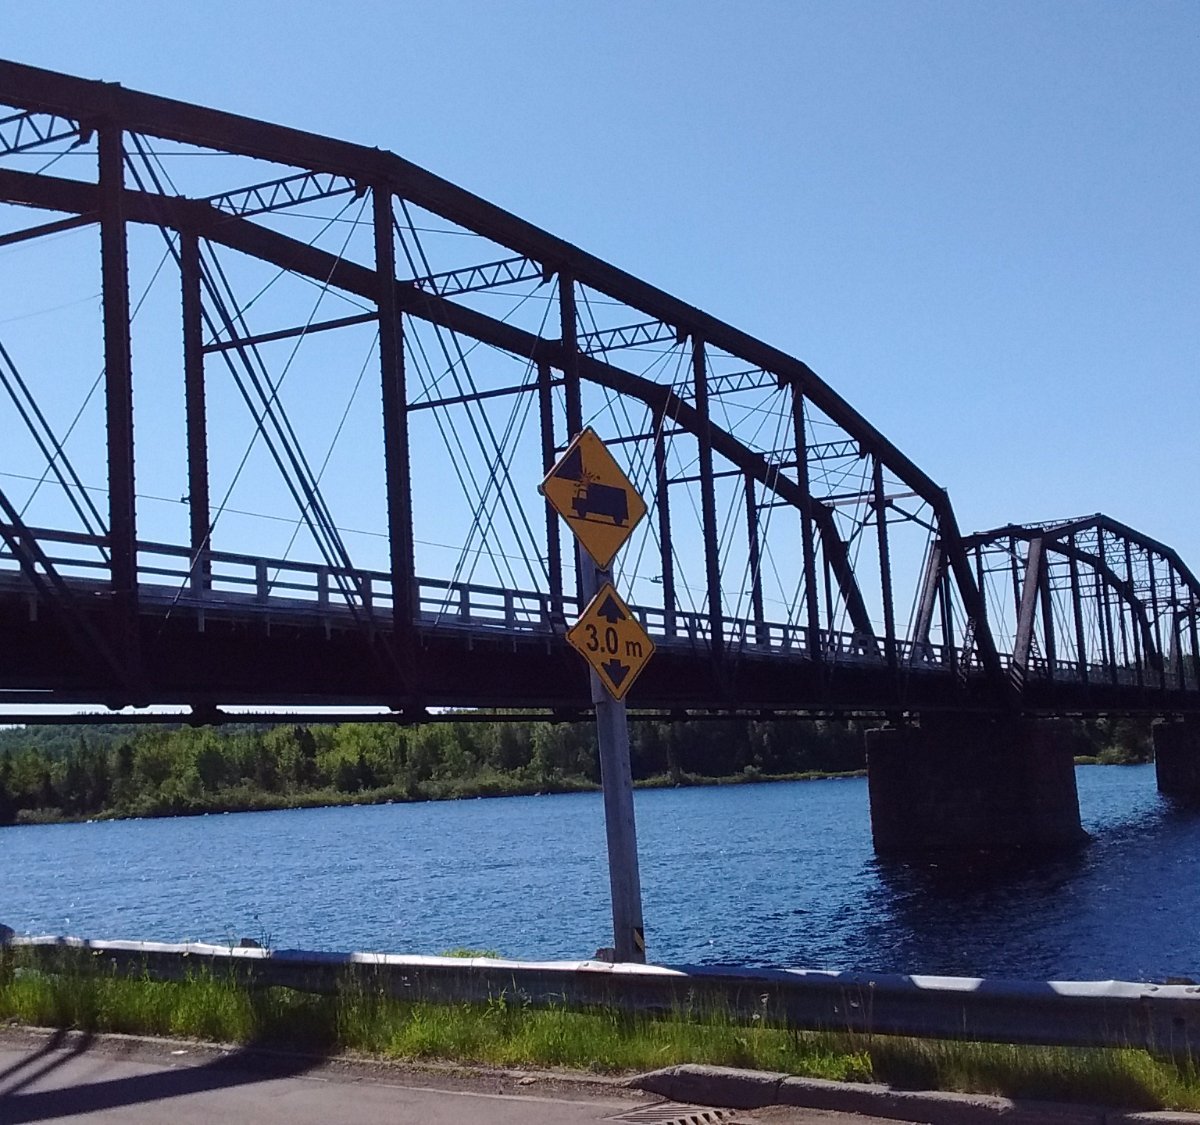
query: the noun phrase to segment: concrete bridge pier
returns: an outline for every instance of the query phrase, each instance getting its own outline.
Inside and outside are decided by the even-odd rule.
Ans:
[[[1165,796],[1190,803],[1200,803],[1200,720],[1190,718],[1176,721],[1166,720],[1154,722],[1152,729],[1158,791]]]
[[[975,716],[944,717],[925,715],[918,726],[891,727],[867,731],[867,761],[872,830],[877,855],[1014,850],[1055,852],[1077,847],[1087,838],[1081,826],[1074,770],[1075,735],[1066,723],[1051,721]]]

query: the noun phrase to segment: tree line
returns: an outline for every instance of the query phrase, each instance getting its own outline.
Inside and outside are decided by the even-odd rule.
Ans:
[[[141,727],[33,727],[0,731],[0,823],[53,817],[136,816],[339,802],[364,797],[401,800],[559,791],[591,787],[599,783],[593,724],[453,721],[406,728],[387,723],[266,726],[245,724],[198,728],[176,725]],[[631,762],[635,779],[659,777],[672,784],[695,778],[851,771],[863,767],[863,736],[858,724],[797,721],[764,722],[727,721],[635,722],[631,730]]]
[[[51,725],[0,730],[0,823],[106,816],[151,816],[386,800],[410,800],[565,791],[595,787],[599,781],[593,724],[514,721],[448,721],[410,728],[392,724],[240,725],[195,728],[182,725],[68,727]],[[635,780],[664,784],[856,771],[864,768],[864,722],[777,719],[773,720],[642,721],[631,724],[631,764]],[[1080,725],[1081,747],[1105,761],[1146,761],[1150,756],[1148,723],[1134,720],[1098,720]]]

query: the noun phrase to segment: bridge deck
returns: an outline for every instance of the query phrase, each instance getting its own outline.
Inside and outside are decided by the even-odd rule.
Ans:
[[[404,668],[388,647],[393,625],[389,576],[376,570],[339,570],[309,563],[212,551],[194,563],[187,548],[164,543],[140,543],[138,591],[143,682],[95,694],[68,637],[54,627],[54,614],[10,550],[0,550],[0,606],[12,629],[27,634],[24,663],[13,667],[18,683],[2,697],[11,703],[68,699],[83,702],[160,702],[174,690],[176,701],[212,707],[221,703],[449,705],[587,707],[583,668],[564,642],[566,624],[580,612],[577,600],[567,595],[558,610],[547,593],[440,579],[415,578],[416,630],[423,652],[419,671]],[[995,707],[974,653],[898,641],[894,670],[878,643],[844,631],[820,631],[815,652],[804,626],[738,617],[724,621],[722,658],[713,661],[710,617],[706,614],[632,605],[658,649],[633,701],[651,707],[890,711],[898,708]],[[1135,668],[1115,669],[1036,659],[1029,668],[1025,688],[1037,708],[1038,688],[1056,688],[1053,708],[1105,709],[1162,710],[1163,696],[1195,697],[1198,682],[1184,660],[1149,685]],[[109,595],[105,546],[101,537],[38,529],[33,535],[72,599],[70,613],[105,630]],[[406,676],[420,687],[406,691]]]

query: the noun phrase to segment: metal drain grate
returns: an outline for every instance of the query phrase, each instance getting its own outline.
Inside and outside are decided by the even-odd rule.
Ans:
[[[628,1123],[632,1125],[717,1125],[732,1118],[732,1111],[695,1106],[668,1101],[664,1101],[613,1116],[611,1120]]]

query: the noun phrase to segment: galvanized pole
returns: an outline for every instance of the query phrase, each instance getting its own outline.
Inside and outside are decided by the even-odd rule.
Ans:
[[[589,671],[592,701],[594,705],[605,818],[614,932],[614,961],[645,963],[646,957],[632,784],[628,722],[625,702],[613,699],[595,671]],[[605,582],[611,581],[611,573],[596,566],[580,545],[578,551],[583,602],[588,605]]]
[[[614,961],[645,963],[645,945],[633,799],[626,704],[611,697],[595,670],[589,670],[591,698],[594,706],[605,818],[614,932]],[[574,279],[565,273],[559,277],[560,320],[562,335],[562,367],[566,397],[567,434],[578,437],[583,427],[577,339],[577,318]],[[578,608],[584,611],[611,574],[597,566],[583,544],[576,538],[576,567]]]

